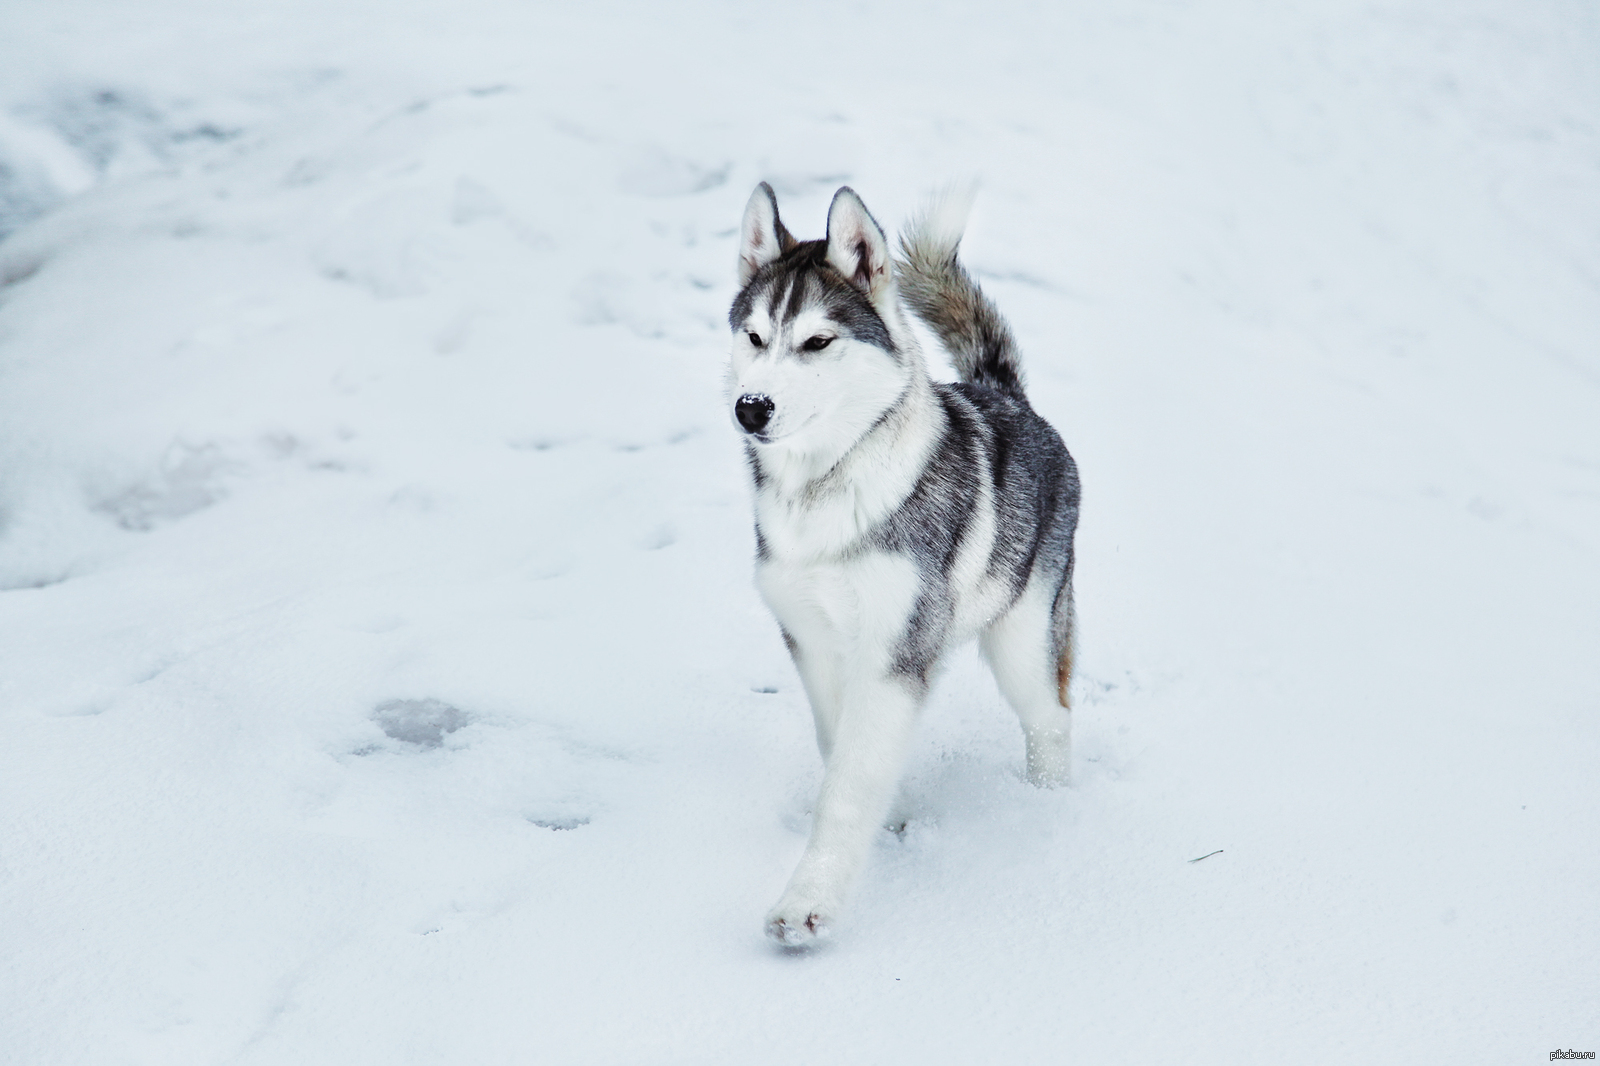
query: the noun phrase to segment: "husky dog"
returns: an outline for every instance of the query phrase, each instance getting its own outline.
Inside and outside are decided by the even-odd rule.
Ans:
[[[809,843],[785,891],[766,919],[766,933],[786,946],[802,946],[830,932],[879,827],[889,819],[917,712],[947,651],[974,635],[1023,728],[1029,781],[1044,787],[1067,783],[1070,765],[1069,687],[1073,644],[1072,572],[1080,490],[1076,467],[1057,432],[1029,407],[1012,332],[956,257],[968,205],[958,196],[937,201],[901,237],[901,259],[893,262],[885,234],[853,190],[841,187],[830,205],[825,240],[798,242],[780,221],[774,191],[763,182],[748,201],[742,221],[727,389],[732,413],[743,433],[754,490],[757,585],[779,624],[808,695],[825,769]],[[901,299],[945,345],[962,382],[931,381]]]

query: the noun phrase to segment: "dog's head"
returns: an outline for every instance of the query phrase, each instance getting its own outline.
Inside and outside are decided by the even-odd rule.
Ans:
[[[886,236],[856,194],[847,187],[839,189],[831,203],[825,240],[797,242],[780,221],[774,191],[763,182],[750,197],[742,221],[738,267],[741,289],[728,315],[732,334],[728,382],[730,413],[753,445],[802,453],[843,451],[860,438],[905,391],[911,356],[896,339],[890,324],[900,322],[893,268]]]

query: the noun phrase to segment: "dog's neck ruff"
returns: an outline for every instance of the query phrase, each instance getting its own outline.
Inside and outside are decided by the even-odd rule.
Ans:
[[[774,445],[753,449],[756,525],[765,549],[772,557],[800,560],[848,556],[909,498],[942,434],[945,412],[937,400],[913,339],[906,350],[908,375],[901,394],[859,438],[843,441],[818,440],[805,449]]]

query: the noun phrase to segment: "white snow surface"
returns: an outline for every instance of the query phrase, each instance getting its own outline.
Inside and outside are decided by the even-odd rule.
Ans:
[[[285,0],[8,0],[0,21],[0,443],[0,1063],[1525,1063],[1600,1043],[1600,12],[1581,0],[848,4]],[[1019,729],[974,654],[959,654],[931,697],[906,774],[916,813],[902,837],[883,833],[843,930],[819,951],[788,955],[762,938],[761,921],[802,848],[820,768],[803,693],[751,581],[753,538],[741,448],[720,390],[740,209],[756,181],[770,180],[797,236],[820,236],[829,196],[845,182],[892,228],[935,186],[982,183],[963,252],[1020,337],[1035,406],[1057,426],[1082,467],[1075,786],[1051,793],[1024,784]]]

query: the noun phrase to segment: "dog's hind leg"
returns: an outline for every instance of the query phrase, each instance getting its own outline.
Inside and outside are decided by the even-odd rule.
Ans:
[[[1058,787],[1069,783],[1071,764],[1071,719],[1067,700],[1072,650],[1070,589],[1059,590],[1069,599],[1060,605],[1056,589],[1036,572],[1020,599],[983,634],[980,645],[1001,690],[1020,719],[1026,742],[1027,774],[1029,782],[1042,787]]]

